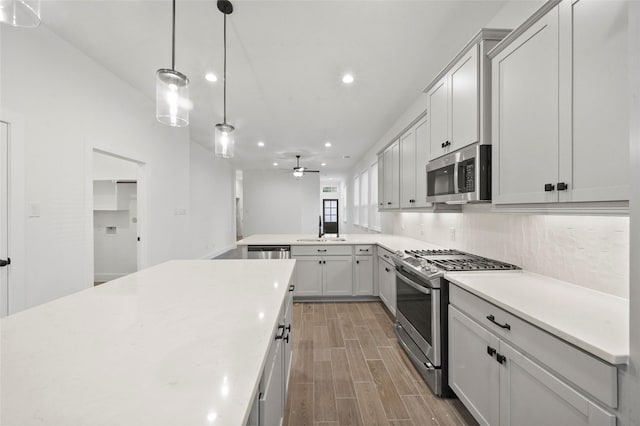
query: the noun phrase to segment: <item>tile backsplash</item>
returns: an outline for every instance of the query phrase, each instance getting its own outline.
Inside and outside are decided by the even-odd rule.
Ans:
[[[386,223],[391,227],[394,234],[411,237],[439,245],[454,248],[515,264],[527,270],[625,298],[629,298],[629,217],[607,216],[512,214],[478,211],[463,213],[390,213]]]

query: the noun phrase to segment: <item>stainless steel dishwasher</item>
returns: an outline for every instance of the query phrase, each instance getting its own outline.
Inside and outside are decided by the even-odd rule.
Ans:
[[[248,245],[248,259],[290,259],[290,246],[275,245]]]

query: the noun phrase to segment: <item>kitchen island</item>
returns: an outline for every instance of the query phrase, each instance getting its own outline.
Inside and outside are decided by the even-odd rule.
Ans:
[[[168,262],[10,316],[2,320],[1,375],[2,394],[0,411],[2,424],[141,424],[238,425],[246,423],[254,405],[274,332],[279,323],[283,303],[287,298],[295,261],[230,260],[226,261],[179,260]]]

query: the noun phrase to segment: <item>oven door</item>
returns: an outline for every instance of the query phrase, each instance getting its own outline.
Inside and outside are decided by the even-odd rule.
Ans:
[[[397,304],[396,309],[398,322],[420,349],[432,363],[435,368],[441,366],[440,341],[440,289],[430,287],[422,281],[407,274],[399,266],[396,270],[396,290]]]

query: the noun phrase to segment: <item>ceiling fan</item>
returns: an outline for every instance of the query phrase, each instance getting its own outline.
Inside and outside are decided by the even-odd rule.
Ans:
[[[306,173],[318,173],[321,171],[317,170],[311,170],[307,168],[303,167],[300,166],[300,155],[296,155],[297,164],[296,167],[293,167],[293,176],[297,178],[301,177]]]

